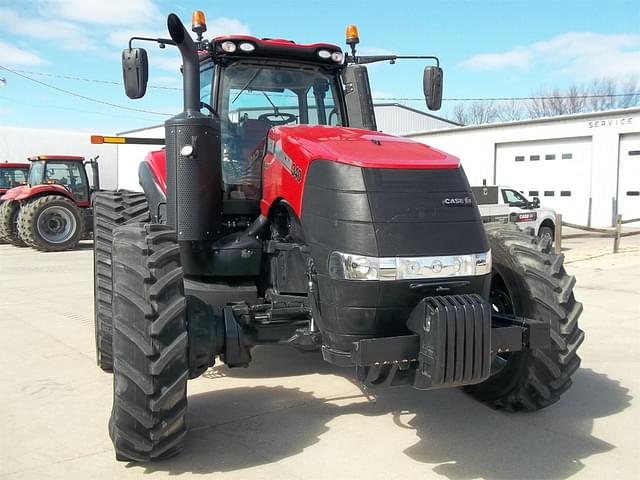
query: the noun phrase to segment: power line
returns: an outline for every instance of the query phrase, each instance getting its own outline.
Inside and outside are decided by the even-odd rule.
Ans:
[[[132,111],[156,115],[163,116],[170,116],[173,114],[164,113],[130,107],[116,104],[90,97],[40,81],[1,65],[0,68],[20,77],[30,81],[66,94],[96,103],[116,108]]]
[[[539,96],[532,96],[502,97],[450,98],[443,98],[442,101],[509,101],[513,100],[517,101],[532,100],[565,99],[576,99],[599,98],[624,97],[633,96],[640,96],[640,92],[630,92],[632,93],[609,94],[596,94],[574,95],[561,95]],[[377,100],[400,101],[424,101],[424,98],[391,97],[373,97]]]
[[[626,93],[604,94],[564,95],[534,96],[494,97],[443,98],[443,101],[516,101],[535,100],[558,99],[576,99],[599,98],[625,97],[632,96],[640,96],[640,92],[630,92]],[[22,70],[10,70],[5,67],[1,67],[14,73],[19,73],[33,75],[37,75],[70,80],[122,86],[121,82],[99,79],[93,79],[82,77],[57,74],[42,72]],[[374,100],[393,101],[424,101],[424,97],[373,97]],[[154,85],[148,85],[148,88],[181,91],[183,88]],[[280,94],[274,96],[285,96],[293,98],[298,98],[294,95],[284,95]]]
[[[33,78],[25,74],[34,75],[38,75],[69,80],[80,81],[103,84],[118,85],[122,83],[114,81],[99,79],[91,79],[82,77],[13,69],[0,65],[0,68],[5,70],[27,80],[72,96],[96,103],[125,110],[161,116],[171,116],[172,114],[165,113],[125,106],[101,100],[58,87]],[[628,93],[604,94],[564,95],[540,96],[489,97],[443,98],[443,101],[525,101],[536,100],[569,99],[610,98],[614,98],[640,96],[640,92],[632,92]],[[409,97],[373,97],[373,100],[382,101],[424,101],[424,98],[420,97],[415,98]],[[175,87],[153,86],[148,87],[167,90],[183,90]],[[287,96],[282,94],[279,96]]]
[[[40,109],[45,108],[59,110],[63,110],[104,117],[105,113],[102,112],[80,109],[52,104],[35,104],[18,100],[4,96],[0,96],[0,100],[2,100],[16,104]],[[151,117],[136,116],[117,114],[110,114],[110,117],[124,118],[149,121]]]
[[[56,74],[44,72],[21,70],[16,69],[12,71],[14,72],[31,75],[45,76],[47,77],[86,82],[122,86],[122,82],[112,81],[113,80],[94,79],[75,76]],[[182,91],[182,88],[156,85],[148,85],[147,88],[168,90]]]

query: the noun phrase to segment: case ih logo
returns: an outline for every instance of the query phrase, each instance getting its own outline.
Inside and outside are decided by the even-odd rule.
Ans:
[[[472,201],[470,197],[449,197],[442,200],[442,204],[445,206],[470,206],[472,205]]]

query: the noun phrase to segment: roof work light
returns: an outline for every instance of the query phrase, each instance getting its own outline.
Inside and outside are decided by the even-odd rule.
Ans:
[[[351,52],[354,59],[356,55],[356,46],[359,42],[359,36],[357,26],[352,24],[347,26],[346,33],[346,42],[351,48]]]
[[[205,15],[203,11],[195,10],[192,15],[192,31],[198,35],[198,42],[202,41],[202,34],[207,31]]]

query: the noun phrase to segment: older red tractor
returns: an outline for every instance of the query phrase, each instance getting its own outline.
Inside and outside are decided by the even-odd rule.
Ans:
[[[74,248],[83,237],[91,232],[93,224],[92,196],[99,187],[99,178],[97,158],[87,161],[81,156],[51,155],[40,155],[29,158],[31,165],[26,184],[8,190],[2,197],[3,202],[0,208],[0,236],[17,246],[30,246],[42,251],[60,251]],[[93,168],[93,187],[89,183],[85,167],[88,162]]]
[[[29,164],[21,163],[4,162],[0,164],[0,205],[3,204],[2,196],[9,190],[22,184],[26,184],[29,170]],[[9,208],[5,210],[0,206],[0,220],[0,224],[10,225],[15,222],[16,210]],[[2,229],[0,227],[0,243],[8,243],[8,239],[1,235]]]

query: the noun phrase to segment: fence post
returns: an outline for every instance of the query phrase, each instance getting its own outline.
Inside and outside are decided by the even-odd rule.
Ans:
[[[617,214],[616,217],[615,234],[614,239],[613,254],[618,253],[619,249],[620,238],[621,234],[622,216],[621,214]]]
[[[554,248],[556,254],[560,254],[562,247],[562,214],[556,214],[555,224],[554,239]]]

